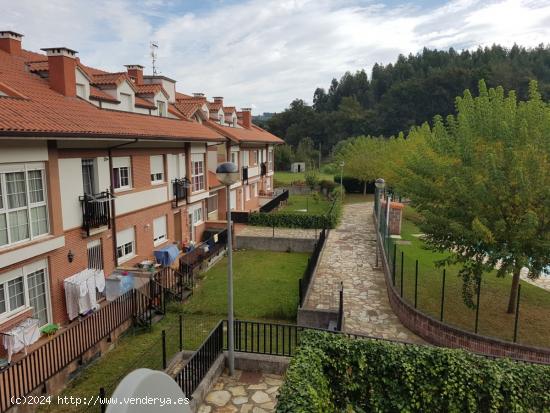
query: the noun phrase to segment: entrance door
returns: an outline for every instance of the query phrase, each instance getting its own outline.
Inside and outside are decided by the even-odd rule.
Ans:
[[[188,216],[188,232],[189,241],[194,241],[194,230],[193,217],[193,213],[189,213]]]
[[[178,247],[181,247],[182,241],[182,225],[181,212],[174,214],[174,218],[175,238],[176,243],[177,241]]]

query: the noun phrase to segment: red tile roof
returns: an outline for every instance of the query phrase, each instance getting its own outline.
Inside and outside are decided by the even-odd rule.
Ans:
[[[213,111],[216,112],[221,108],[222,108],[222,104],[218,102],[207,102],[207,105],[210,111],[213,112]]]
[[[93,86],[90,86],[90,99],[97,100],[106,101],[116,103],[120,103],[117,99],[98,88]]]
[[[165,96],[166,98],[170,98],[168,94],[162,86],[161,84],[134,84],[136,91],[136,93],[143,95],[154,95],[158,93],[158,92],[162,92]]]
[[[49,81],[27,71],[25,61],[45,60],[43,55],[23,50],[23,59],[0,50],[0,82],[28,99],[4,97],[0,106],[0,135],[9,136],[55,136],[139,138],[159,138],[188,141],[223,141],[224,139],[220,134],[195,122],[117,111],[101,109],[79,98],[66,97],[49,88]],[[94,79],[102,74],[92,73]],[[105,74],[104,79],[112,79]]]
[[[145,99],[135,96],[135,106],[151,109],[156,109],[156,106],[151,102]]]
[[[180,92],[176,92],[175,94],[176,100],[183,99],[188,99],[193,97],[191,95],[187,95]]]
[[[225,114],[233,114],[231,113],[236,112],[236,108],[233,106],[229,106],[231,107],[223,107],[224,113]]]
[[[199,102],[191,102],[184,100],[180,100],[175,103],[175,107],[184,115],[188,118],[189,118],[195,114],[198,109],[199,111],[203,103]]]
[[[233,141],[241,143],[247,142],[252,143],[261,143],[284,144],[283,140],[259,127],[253,124],[250,129],[242,127],[235,127],[223,126],[217,123],[208,120],[205,124]]]
[[[123,81],[127,81],[136,92],[136,87],[133,82],[129,76],[126,72],[116,72],[114,73],[106,73],[94,74],[92,77],[92,82],[94,85],[105,86],[110,86],[115,87],[122,83]]]

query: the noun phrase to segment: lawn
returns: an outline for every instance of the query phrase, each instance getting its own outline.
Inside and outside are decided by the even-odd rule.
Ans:
[[[234,299],[235,317],[243,319],[263,319],[295,322],[298,303],[298,281],[301,277],[306,267],[309,254],[305,253],[294,253],[246,250],[248,251],[235,251],[233,257],[234,279]],[[204,278],[189,301],[183,305],[183,313],[197,315],[219,315],[224,318],[227,311],[227,263],[225,257],[221,262],[204,274]]]
[[[274,175],[274,187],[280,187],[289,186],[296,182],[300,182],[305,183],[305,177],[304,172],[295,173],[287,171],[276,171]],[[326,180],[333,181],[334,179],[333,175],[323,173],[319,173],[318,176],[319,180]]]
[[[227,318],[227,280],[226,276],[227,262],[225,258],[203,275],[193,296],[184,304],[173,303],[169,304],[167,313],[161,321],[153,325],[151,330],[131,330],[116,343],[113,349],[85,368],[78,377],[74,379],[62,393],[62,396],[88,397],[97,395],[100,387],[104,387],[109,395],[124,376],[136,368],[162,369],[161,331],[166,329],[167,355],[168,361],[179,349],[179,315],[183,313],[184,327],[184,349],[193,350],[199,346],[219,320]],[[256,320],[260,319],[277,322],[295,322],[298,302],[298,280],[303,274],[310,254],[304,253],[285,253],[257,251],[234,251],[234,294],[235,316],[245,320]],[[81,412],[81,407],[54,404],[50,406],[44,406],[38,411],[49,412]]]
[[[418,294],[417,304],[419,309],[439,319],[441,306],[442,269],[434,266],[434,261],[443,258],[444,254],[427,250],[423,241],[417,236],[420,231],[411,221],[404,219],[402,226],[402,239],[410,245],[397,245],[396,286],[400,291],[401,251],[404,255],[403,294],[407,301],[414,304],[415,259],[419,259]],[[511,277],[499,278],[495,271],[484,275],[481,286],[479,320],[479,333],[485,335],[512,341],[515,316],[506,313],[511,281]],[[522,281],[521,303],[519,315],[518,342],[543,347],[550,347],[550,292]],[[446,269],[444,312],[444,321],[469,331],[473,331],[475,323],[475,310],[469,308],[464,304],[462,296],[462,280],[458,275],[459,266],[451,266]]]
[[[328,212],[331,206],[332,202],[325,198],[325,197],[317,193],[317,196],[309,195],[290,195],[286,205],[278,209],[277,212],[284,213],[296,213],[301,214],[322,215]]]

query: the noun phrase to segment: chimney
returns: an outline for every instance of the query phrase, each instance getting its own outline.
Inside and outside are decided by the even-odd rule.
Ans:
[[[46,48],[40,49],[47,53],[48,59],[49,75],[48,75],[50,86],[50,88],[68,97],[76,97],[76,75],[75,77],[76,61],[75,56],[77,52],[73,50],[63,47],[58,47],[56,48]]]
[[[21,42],[23,35],[12,31],[0,31],[0,49],[12,55],[21,55]]]
[[[219,97],[213,97],[213,99],[214,103],[218,103],[222,105],[220,106],[223,106],[223,97],[217,96]]]
[[[252,109],[250,108],[243,108],[241,109],[242,115],[242,121],[243,127],[248,128],[252,127],[251,126],[251,113]]]
[[[144,66],[138,65],[139,64],[135,64],[133,65],[124,65],[126,66],[128,75],[133,79],[135,83],[140,85],[143,84],[143,72]]]

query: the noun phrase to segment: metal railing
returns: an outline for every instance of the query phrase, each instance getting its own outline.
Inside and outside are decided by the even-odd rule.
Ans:
[[[243,183],[244,181],[248,181],[248,167],[242,167],[242,179]]]
[[[90,229],[99,228],[103,226],[108,226],[110,229],[111,217],[110,204],[112,196],[108,190],[97,194],[90,195],[86,194],[79,197],[81,205],[83,220],[83,224],[82,226],[88,237],[90,234]]]
[[[260,208],[260,212],[268,213],[269,212],[276,208],[283,202],[289,199],[289,192],[288,190],[284,190],[281,194],[278,195],[262,206]]]
[[[319,237],[316,243],[312,255],[308,259],[308,263],[303,275],[299,280],[299,307],[302,307],[308,291],[314,271],[318,263],[320,254],[324,246],[326,239],[328,229],[322,229],[319,234]]]
[[[173,197],[172,204],[174,208],[179,207],[181,202],[187,201],[188,188],[190,187],[190,181],[186,178],[182,178],[180,179],[176,179],[172,180]]]
[[[195,269],[200,269],[203,263],[210,258],[219,254],[221,250],[225,249],[227,241],[227,230],[223,230],[217,234],[213,235],[207,240],[199,244],[192,250],[183,255],[179,260],[179,272],[189,277],[193,277]],[[217,242],[215,241],[215,237],[217,237]]]
[[[190,295],[192,295],[195,284],[195,278],[192,271],[183,273],[170,267],[164,267],[156,272],[153,279],[160,284],[172,298],[182,301]]]
[[[262,162],[260,165],[260,170],[261,176],[265,176],[267,173],[267,164],[266,162]]]

